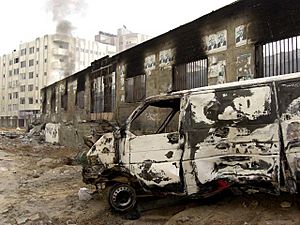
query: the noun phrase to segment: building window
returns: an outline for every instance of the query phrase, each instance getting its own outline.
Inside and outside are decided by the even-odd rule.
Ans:
[[[8,95],[8,99],[11,100],[12,98],[12,93],[9,93]]]
[[[32,85],[28,85],[28,91],[33,91],[33,87],[35,87],[31,84]]]
[[[144,99],[146,95],[146,76],[144,75],[139,75],[141,76],[136,76],[131,78],[127,78],[125,81],[125,102],[136,102],[140,101]]]
[[[33,54],[34,52],[34,47],[30,47],[29,50],[29,54]]]
[[[77,80],[77,85],[76,96],[76,100],[75,105],[79,107],[80,109],[84,109],[84,101],[85,85],[85,76],[79,76]]]
[[[25,85],[21,85],[23,86],[20,86],[20,92],[25,92],[25,87],[26,89]]]
[[[13,60],[9,60],[9,65],[12,65],[13,64]]]
[[[36,51],[39,52],[39,48],[36,48]]]
[[[25,104],[25,98],[23,97],[21,98],[20,99],[20,104]]]
[[[30,59],[32,60],[29,60],[29,66],[33,66],[34,64],[34,59]]]
[[[68,106],[68,82],[66,82],[65,86],[64,93],[62,93],[61,98],[61,108],[65,110],[67,110]]]
[[[26,74],[25,73],[21,73],[20,76],[22,80],[25,80],[26,78]]]
[[[31,97],[28,98],[28,103],[31,104],[33,104],[33,98]]]
[[[300,36],[290,38],[284,39],[274,42],[267,43],[263,45],[258,46],[256,50],[257,66],[256,77],[267,77],[274,76],[291,73],[300,72]]]
[[[13,98],[16,99],[18,98],[18,92],[14,92],[13,94]]]
[[[11,70],[9,70],[9,76],[12,76],[13,71]]]
[[[33,72],[29,72],[29,79],[32,79],[34,77],[34,73]]]
[[[26,54],[26,47],[25,49],[21,49],[21,56],[27,55]]]
[[[38,65],[39,61],[37,59],[36,64],[37,65]]]
[[[47,58],[45,58],[44,61],[44,63],[47,63]]]
[[[115,71],[110,74],[108,73],[109,72],[104,70],[100,72],[105,76],[95,76],[92,80],[92,85],[91,90],[92,88],[91,99],[91,111],[94,113],[109,112],[113,112],[113,111],[115,107]],[[83,86],[85,82],[80,82],[82,86],[76,86],[82,91],[78,91],[77,96],[77,105],[82,108],[84,108],[84,89],[85,87]],[[112,67],[111,70],[112,70],[116,69]],[[82,79],[84,79],[83,76]]]
[[[14,61],[15,65],[17,63],[19,63],[19,58],[15,58]]]
[[[14,69],[14,75],[18,75],[19,73],[19,69]]]
[[[47,49],[47,45],[45,45],[44,47],[45,51]]]
[[[58,46],[59,44],[59,48],[66,49],[70,48],[69,47],[69,43],[65,42],[59,42]]]
[[[192,62],[191,62],[184,64],[178,65],[173,67],[173,72],[172,87],[173,91],[184,90],[199,87],[207,86],[208,84],[208,72],[207,59],[204,59]]]
[[[26,61],[22,61],[21,64],[21,68],[27,67],[26,66]]]
[[[55,87],[53,87],[51,93],[52,91],[51,96],[50,102],[51,112],[54,113],[56,112],[56,91]]]
[[[44,76],[47,76],[47,72],[44,72]]]

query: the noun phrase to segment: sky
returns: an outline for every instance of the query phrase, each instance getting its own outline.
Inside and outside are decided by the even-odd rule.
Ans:
[[[154,0],[150,1],[132,0],[39,0],[8,0],[1,2],[0,13],[1,28],[0,43],[0,55],[6,54],[18,49],[19,43],[31,41],[38,37],[48,34],[55,33],[57,21],[61,19],[65,19],[71,22],[73,28],[72,33],[75,36],[88,39],[93,40],[95,35],[100,31],[116,34],[118,28],[125,26],[133,32],[146,34],[154,37],[198,18],[233,2],[236,0]]]

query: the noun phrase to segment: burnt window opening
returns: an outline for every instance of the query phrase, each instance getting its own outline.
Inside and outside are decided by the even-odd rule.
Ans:
[[[296,36],[294,37],[288,38],[256,46],[256,77],[268,77],[286,74],[300,72],[300,36]]]
[[[79,76],[77,80],[77,87],[76,98],[75,105],[79,107],[77,108],[84,109],[84,105],[85,103],[84,99],[85,87],[85,76]]]
[[[65,110],[69,109],[68,108],[68,82],[66,82],[65,87],[62,93],[60,94],[62,94],[61,97],[61,108]]]
[[[45,114],[47,110],[47,91],[45,88],[44,94],[42,100],[42,113]]]
[[[201,60],[190,62],[185,64],[177,65],[173,67],[172,80],[172,90],[174,91],[183,90],[206,86],[208,85],[208,63],[207,59],[201,59]]]
[[[112,112],[114,111],[115,105],[115,72],[112,73],[104,76],[100,76],[93,78],[91,92],[91,110],[93,113]]]
[[[153,102],[149,104],[131,121],[130,126],[130,131],[134,134],[139,136],[142,135],[146,135],[164,133],[172,133],[178,131],[179,121],[180,102],[180,98],[176,98],[174,99],[160,100]]]
[[[125,102],[128,103],[138,102],[142,100],[146,97],[146,76],[144,75],[139,75],[141,76],[130,77],[132,78],[127,78],[125,81]]]
[[[56,111],[56,90],[54,86],[51,91],[51,97],[50,101],[51,113],[55,113]]]

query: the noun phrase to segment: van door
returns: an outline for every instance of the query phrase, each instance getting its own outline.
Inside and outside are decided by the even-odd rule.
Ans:
[[[278,134],[279,126],[276,118],[276,108],[274,92],[271,84],[269,85],[223,89],[200,93],[195,93],[188,96],[188,100],[186,106],[186,113],[183,126],[186,134],[186,144],[183,159],[183,167],[187,185],[188,194],[198,193],[205,189],[205,185],[211,185],[220,180],[224,180],[230,183],[237,183],[248,188],[255,188],[256,186],[260,189],[264,188],[269,191],[279,192],[280,156],[279,136]]]
[[[283,158],[282,163],[284,173],[283,173],[285,180],[285,186],[288,191],[292,193],[296,192],[296,180],[299,185],[300,181],[300,82],[298,78],[293,80],[285,81],[279,81],[277,84],[279,108],[279,114],[281,123],[282,131],[283,146],[282,157]]]
[[[180,162],[182,155],[182,151],[179,147],[179,131],[178,133],[179,118],[180,98],[156,101],[145,105],[145,106],[137,116],[128,124],[127,135],[127,145],[129,149],[130,159],[130,170],[135,175],[145,184],[147,188],[154,190],[160,190],[161,187],[165,191],[179,192],[182,188],[180,177]]]

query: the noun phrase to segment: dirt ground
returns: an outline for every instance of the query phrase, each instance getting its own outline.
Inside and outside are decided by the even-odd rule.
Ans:
[[[82,182],[81,167],[74,160],[79,150],[44,143],[40,143],[35,139],[21,136],[13,139],[8,137],[0,136],[0,225],[14,225],[18,224],[29,225],[96,225],[115,224],[138,225],[152,225],[156,224],[177,225],[215,225],[300,225],[300,210],[298,202],[300,197],[283,194],[279,196],[273,196],[264,194],[248,195],[235,195],[227,193],[209,200],[172,201],[164,199],[158,200],[144,199],[139,206],[140,212],[140,219],[132,220],[132,214],[118,214],[111,211],[106,202],[100,195],[94,195],[93,199],[86,201],[79,200],[78,193],[79,189],[85,187],[91,192],[95,190],[93,186],[88,186]]]

